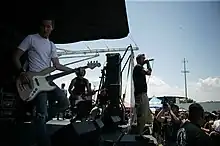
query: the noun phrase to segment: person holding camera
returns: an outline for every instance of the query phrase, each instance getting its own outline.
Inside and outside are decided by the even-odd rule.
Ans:
[[[143,132],[145,125],[147,122],[151,122],[152,118],[151,117],[151,113],[149,107],[149,100],[147,94],[147,88],[146,75],[150,76],[152,71],[149,61],[149,60],[146,59],[144,54],[141,54],[136,57],[137,65],[134,67],[133,72],[134,89],[135,101],[135,105],[137,117],[137,127],[136,132],[140,134]],[[146,64],[147,66],[147,70],[145,70],[143,66]]]
[[[181,120],[178,117],[179,107],[177,105],[173,104],[171,106],[167,103],[163,103],[163,107],[161,111],[158,114],[156,118],[160,123],[161,121],[162,127],[162,134],[164,141],[164,145],[167,146],[176,146],[176,143],[177,133],[179,129],[181,124]]]

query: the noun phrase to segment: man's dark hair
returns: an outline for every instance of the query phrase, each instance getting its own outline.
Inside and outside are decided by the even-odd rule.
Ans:
[[[43,25],[43,21],[48,20],[52,21],[52,26],[54,29],[55,25],[55,20],[51,17],[47,16],[49,17],[44,17],[39,20],[39,26],[42,26]]]
[[[204,116],[204,111],[203,107],[199,104],[198,103],[194,103],[190,105],[189,108],[189,120],[197,120],[199,118]]]
[[[62,82],[61,87],[65,87],[65,83],[63,83]]]
[[[140,58],[145,57],[145,55],[143,54],[139,54],[136,58],[136,62],[139,62]]]
[[[78,76],[85,76],[86,72],[86,70],[84,69],[81,70],[79,69],[75,72],[76,76],[80,77]]]

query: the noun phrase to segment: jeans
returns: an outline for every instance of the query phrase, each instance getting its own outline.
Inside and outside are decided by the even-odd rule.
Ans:
[[[47,118],[51,119],[58,113],[56,112],[61,112],[65,110],[69,107],[69,102],[63,91],[57,86],[54,84],[56,83],[52,83],[52,85],[57,87],[57,88],[52,91],[48,92],[42,92],[38,94],[34,101],[34,103],[36,107],[36,114],[34,120],[34,126],[36,127],[36,131],[37,145],[40,146],[51,146],[49,137],[47,134],[46,126],[46,122]],[[48,109],[47,101],[48,99],[49,107]]]
[[[152,119],[149,107],[149,100],[147,94],[148,93],[140,93],[142,94],[138,94],[135,98],[140,99],[139,103],[135,103],[136,110],[137,120],[137,126],[136,133],[141,134],[143,131],[145,127],[146,122],[147,123],[151,123],[152,121]]]

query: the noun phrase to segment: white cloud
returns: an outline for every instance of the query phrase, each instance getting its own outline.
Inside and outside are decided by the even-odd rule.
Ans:
[[[203,79],[199,79],[198,81],[194,82],[190,82],[188,86],[188,97],[189,97],[199,102],[206,101],[219,101],[220,99],[220,77],[210,77]],[[184,96],[184,88],[182,88],[175,86],[171,86],[169,85],[164,81],[157,77],[153,76],[149,79],[148,88],[148,95],[149,97],[156,96],[164,96],[168,95],[173,96]],[[130,98],[125,101],[130,102]],[[128,93],[126,94],[130,96],[130,93]],[[130,86],[127,88],[130,89]]]
[[[193,96],[195,100],[202,101],[211,101],[220,100],[220,77],[209,77],[205,79],[199,79],[197,83],[193,84],[190,86],[189,87],[189,94],[192,98]]]
[[[149,97],[156,96],[183,96],[184,94],[183,95],[183,90],[177,87],[172,87],[166,83],[166,82],[155,76],[151,76],[150,78],[147,78],[148,88],[148,95]],[[130,84],[127,88],[128,89],[126,93],[127,96],[128,94],[129,98],[131,94],[129,89],[131,88]],[[134,101],[134,99],[125,99],[125,100],[128,104]]]
[[[203,79],[199,79],[199,80],[193,83],[191,82],[188,86],[188,96],[193,99],[197,101],[213,101],[220,100],[220,96],[219,98],[220,92],[220,77],[210,77]],[[176,86],[175,87],[168,85],[165,81],[161,80],[158,78],[153,76],[150,80],[149,87],[149,96],[154,96],[152,95],[158,96],[171,95],[184,96],[184,89]]]
[[[148,90],[149,93],[148,93],[150,97],[153,96],[164,96],[168,95],[173,96],[183,96],[183,90],[177,87],[173,87],[169,85],[164,81],[154,76],[153,76],[149,79]]]

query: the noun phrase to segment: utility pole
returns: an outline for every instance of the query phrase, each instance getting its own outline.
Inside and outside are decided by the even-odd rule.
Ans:
[[[184,57],[183,63],[184,67],[183,65],[183,71],[181,71],[184,75],[185,91],[185,98],[187,99],[188,98],[187,87],[187,73],[189,73],[189,72],[186,68],[186,63],[188,62]]]

